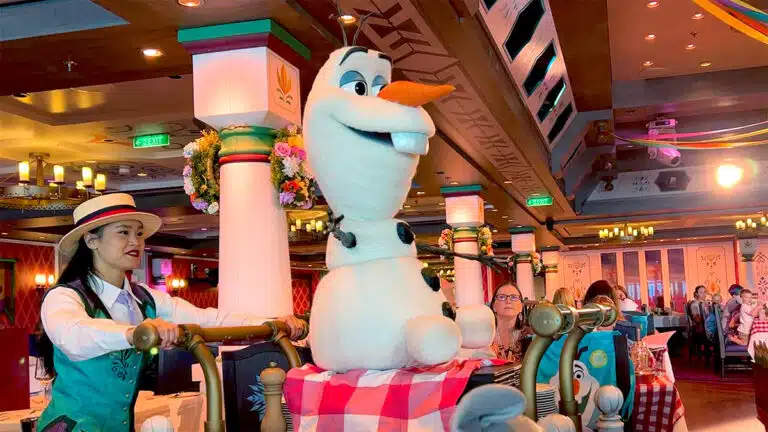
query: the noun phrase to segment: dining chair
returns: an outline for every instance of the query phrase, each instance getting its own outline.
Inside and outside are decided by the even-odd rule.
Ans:
[[[721,379],[724,381],[726,369],[735,370],[751,370],[751,358],[747,350],[747,346],[731,343],[727,340],[722,323],[722,313],[720,305],[714,305],[714,311],[716,319],[717,331],[717,348],[719,355],[716,363],[716,369],[719,362]]]

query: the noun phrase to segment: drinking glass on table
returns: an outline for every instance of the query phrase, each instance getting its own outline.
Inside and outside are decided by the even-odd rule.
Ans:
[[[38,381],[43,389],[43,395],[45,399],[46,403],[50,402],[51,396],[51,384],[53,377],[49,375],[44,366],[43,358],[39,357],[36,360],[36,361],[34,378]]]

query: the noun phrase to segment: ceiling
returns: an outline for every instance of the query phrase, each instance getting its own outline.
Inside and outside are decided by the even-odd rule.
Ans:
[[[312,51],[311,60],[300,67],[304,100],[319,66],[342,39],[330,2],[314,0],[253,0],[207,1],[202,8],[182,8],[174,0],[92,0],[128,24],[1,42],[0,54],[0,183],[14,183],[17,163],[33,152],[51,153],[50,162],[69,166],[67,181],[74,182],[84,164],[109,175],[109,189],[133,192],[142,208],[161,214],[166,225],[150,246],[160,252],[216,257],[218,218],[194,211],[181,190],[182,146],[198,137],[202,124],[194,119],[191,57],[177,41],[177,29],[271,17]],[[596,231],[617,221],[652,222],[663,240],[681,233],[690,238],[729,234],[733,221],[748,214],[745,208],[698,201],[686,215],[650,201],[642,204],[613,203],[601,206],[599,214],[586,213],[579,202],[600,184],[592,170],[592,161],[605,152],[615,152],[615,142],[596,143],[586,134],[592,120],[575,121],[550,150],[482,20],[450,2],[450,8],[431,0],[342,0],[342,4],[358,15],[374,9],[378,13],[361,32],[360,43],[392,54],[397,79],[449,82],[457,86],[457,98],[427,107],[438,128],[427,157],[422,158],[408,200],[398,216],[412,224],[421,241],[435,243],[445,221],[441,186],[481,184],[488,219],[504,251],[508,227],[535,226],[538,246],[593,245]],[[737,33],[707,14],[700,20],[690,19],[698,10],[690,0],[661,0],[659,8],[648,9],[644,0],[568,0],[549,0],[578,116],[606,120],[617,134],[643,134],[646,122],[664,114],[681,120],[680,131],[693,131],[768,119],[768,73],[746,68],[768,67],[768,47]],[[0,237],[54,242],[72,225],[68,215],[24,214],[0,210]],[[322,265],[324,242],[292,242],[291,255],[294,263]],[[618,157],[625,172],[661,168],[648,162],[645,150],[622,148]],[[159,149],[133,149],[132,137],[150,133],[170,133],[172,145]],[[555,206],[528,208],[524,201],[533,191],[553,195]],[[569,169],[579,173],[552,174],[564,153],[561,147],[577,151]],[[683,167],[711,164],[710,156],[684,154]],[[763,148],[731,152],[742,159],[766,160]],[[165,55],[152,59],[141,55],[142,48],[159,48]],[[768,8],[768,0],[758,0],[755,5]],[[655,62],[649,69],[641,66],[646,59]],[[713,62],[707,69],[698,65],[705,60]],[[685,50],[686,43],[696,43],[695,50]],[[644,39],[649,32],[657,36],[652,42]],[[128,168],[128,174],[120,175],[120,167]]]
[[[646,0],[607,0],[612,78],[617,81],[646,79],[768,66],[768,46],[744,35],[704,11],[691,0],[672,0],[660,1],[658,7],[648,9]],[[692,19],[696,13],[704,13],[701,19]],[[710,67],[699,66],[704,61],[712,62]],[[654,40],[645,39],[648,34],[656,35]],[[685,48],[690,44],[694,44],[696,48],[689,50]],[[652,61],[652,66],[643,66],[646,61]],[[759,2],[752,2],[757,7]]]

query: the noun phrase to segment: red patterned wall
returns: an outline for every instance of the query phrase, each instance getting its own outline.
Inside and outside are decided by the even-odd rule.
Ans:
[[[41,298],[35,289],[34,278],[37,273],[54,274],[55,259],[53,247],[4,242],[0,242],[0,258],[16,260],[15,269],[15,286],[16,290],[15,309],[15,321],[12,327],[20,327],[32,332],[39,318],[39,312]],[[8,318],[4,313],[0,313],[0,327],[10,325]]]

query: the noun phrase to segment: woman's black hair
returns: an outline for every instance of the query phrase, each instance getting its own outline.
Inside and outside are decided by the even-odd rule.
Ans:
[[[76,251],[60,275],[54,286],[67,285],[77,282],[87,291],[92,290],[89,281],[89,276],[94,269],[93,253],[88,247],[83,236],[79,242]],[[49,376],[54,377],[55,371],[53,357],[53,345],[50,339],[44,331],[41,318],[36,328],[39,354],[43,361],[45,369]],[[101,238],[103,231],[103,226],[89,232]]]

